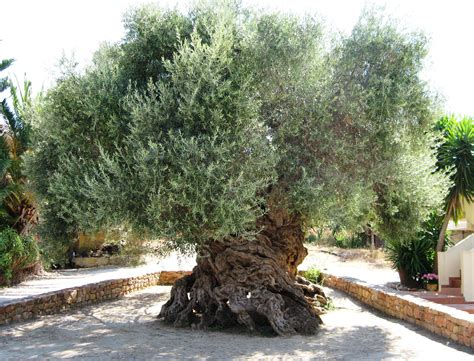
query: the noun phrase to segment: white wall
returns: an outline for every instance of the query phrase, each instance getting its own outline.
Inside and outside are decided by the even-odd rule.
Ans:
[[[472,250],[462,252],[461,261],[461,269],[462,271],[461,276],[462,278],[461,291],[464,297],[467,302],[474,302],[474,249],[470,249]]]
[[[450,277],[461,277],[461,256],[463,251],[474,250],[474,234],[473,234],[463,240],[447,250],[446,252],[438,252],[438,265],[439,285],[440,290],[443,285],[448,285]]]

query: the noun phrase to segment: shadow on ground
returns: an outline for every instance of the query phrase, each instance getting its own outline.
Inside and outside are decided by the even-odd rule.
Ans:
[[[444,353],[459,360],[471,358],[467,349],[447,347],[434,339],[420,334],[403,323],[381,317],[368,311],[348,298],[333,292],[338,308],[323,317],[326,324],[316,336],[266,337],[235,331],[195,331],[188,329],[175,329],[156,320],[156,315],[169,294],[169,287],[154,287],[122,299],[90,306],[63,314],[47,316],[37,320],[0,328],[0,360],[37,358],[44,359],[69,358],[105,360],[110,359],[128,360],[171,359],[203,359],[222,360],[255,358],[260,359],[342,359],[352,360],[410,359],[428,355],[425,351],[427,346],[439,356]]]

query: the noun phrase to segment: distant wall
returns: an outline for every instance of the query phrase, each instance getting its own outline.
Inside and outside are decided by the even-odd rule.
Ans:
[[[89,304],[107,300],[116,299],[132,292],[156,285],[168,285],[173,283],[177,279],[191,272],[179,271],[177,272],[160,272],[147,274],[140,276],[128,278],[109,280],[77,287],[65,289],[24,299],[13,301],[11,303],[0,305],[0,325],[20,321],[31,319],[40,315],[53,314],[76,307],[80,307]]]

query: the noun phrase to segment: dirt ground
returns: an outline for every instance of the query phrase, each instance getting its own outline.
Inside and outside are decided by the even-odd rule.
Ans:
[[[313,267],[336,276],[347,277],[360,280],[370,284],[380,286],[399,281],[398,273],[392,269],[390,265],[386,260],[383,252],[378,250],[373,252],[367,249],[344,249],[314,246],[315,245],[305,245],[308,250],[308,255],[299,267],[299,270],[306,270]]]
[[[327,290],[333,298],[336,309],[323,316],[325,324],[316,336],[266,337],[255,334],[251,335],[242,330],[224,331],[205,331],[186,329],[175,329],[162,323],[155,318],[162,304],[169,295],[170,287],[156,286],[118,300],[93,305],[58,315],[45,316],[37,320],[0,327],[0,360],[56,359],[105,360],[242,360],[246,359],[259,360],[406,360],[427,359],[474,360],[473,350],[452,344],[421,329],[371,311],[336,291]]]

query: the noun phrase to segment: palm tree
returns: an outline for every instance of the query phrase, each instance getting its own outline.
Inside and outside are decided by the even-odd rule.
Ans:
[[[27,179],[24,173],[23,156],[27,150],[29,145],[29,127],[24,120],[25,111],[31,106],[31,81],[25,80],[22,87],[13,85],[10,81],[5,82],[10,91],[12,108],[5,98],[0,103],[0,113],[3,117],[0,128],[0,222],[2,227],[8,226],[13,228],[20,234],[27,234],[33,225],[37,224],[37,214],[32,193],[27,190]]]
[[[438,150],[438,169],[449,174],[452,185],[446,198],[445,207],[445,214],[442,227],[439,236],[436,249],[438,253],[444,249],[446,232],[449,221],[451,218],[456,222],[463,216],[462,205],[463,199],[468,202],[472,202],[474,198],[474,122],[472,118],[465,117],[459,121],[453,116],[445,116],[440,119],[437,125],[438,129],[442,131],[443,135],[443,141]]]
[[[0,61],[0,72],[5,70],[6,69],[12,64],[14,60],[12,59],[5,59]],[[3,77],[5,78],[0,78],[0,93],[7,89],[9,86],[9,81],[7,77]]]

